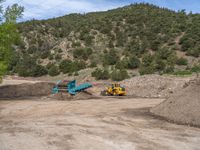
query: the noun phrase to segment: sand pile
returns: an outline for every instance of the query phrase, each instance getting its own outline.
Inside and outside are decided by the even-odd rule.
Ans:
[[[139,97],[147,97],[162,98],[166,98],[170,96],[171,94],[175,93],[183,88],[183,86],[187,83],[192,79],[194,79],[194,77],[179,77],[169,76],[151,75],[145,75],[143,76],[139,76],[128,79],[121,82],[121,84],[125,86],[127,91],[127,94]]]
[[[154,108],[151,109],[151,112],[156,115],[166,118],[167,120],[182,124],[185,124],[195,126],[199,126],[200,128],[200,79],[196,79],[186,84],[184,88],[178,92],[173,94],[172,96],[162,103]]]
[[[11,85],[4,85],[0,86],[0,99],[13,99],[20,98],[33,97],[42,96],[46,96],[52,93],[51,92],[51,91],[54,85],[54,83],[44,82],[38,82],[36,83],[27,83]]]

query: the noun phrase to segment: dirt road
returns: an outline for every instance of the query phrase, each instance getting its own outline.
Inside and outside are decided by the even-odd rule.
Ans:
[[[110,99],[105,99],[70,101],[56,101],[42,100],[0,101],[0,150],[69,150],[73,149],[80,150],[157,150],[200,150],[200,129],[196,128],[173,124],[155,118],[148,113],[149,108],[161,103],[164,99],[120,99],[108,98]]]

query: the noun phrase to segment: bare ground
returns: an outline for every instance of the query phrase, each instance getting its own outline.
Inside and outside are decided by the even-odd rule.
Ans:
[[[79,101],[51,101],[43,99],[37,100],[0,101],[0,150],[72,150],[70,149],[86,150],[138,150],[200,150],[200,129],[181,125],[172,124],[154,117],[149,113],[149,109],[162,102],[164,99],[135,99],[131,98],[127,99],[103,98],[105,99],[77,100]]]

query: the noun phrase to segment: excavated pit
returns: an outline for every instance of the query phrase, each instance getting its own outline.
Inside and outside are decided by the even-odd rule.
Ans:
[[[0,99],[15,99],[31,97],[35,97],[46,96],[50,94],[51,94],[52,87],[56,84],[48,82],[47,82],[39,82],[35,83],[27,83],[12,85],[4,85],[0,86]]]

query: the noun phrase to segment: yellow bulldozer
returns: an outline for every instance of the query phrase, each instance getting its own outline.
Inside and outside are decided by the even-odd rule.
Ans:
[[[125,87],[122,86],[118,83],[114,83],[112,84],[103,91],[102,90],[101,95],[106,96],[125,96],[126,95],[126,91]]]

